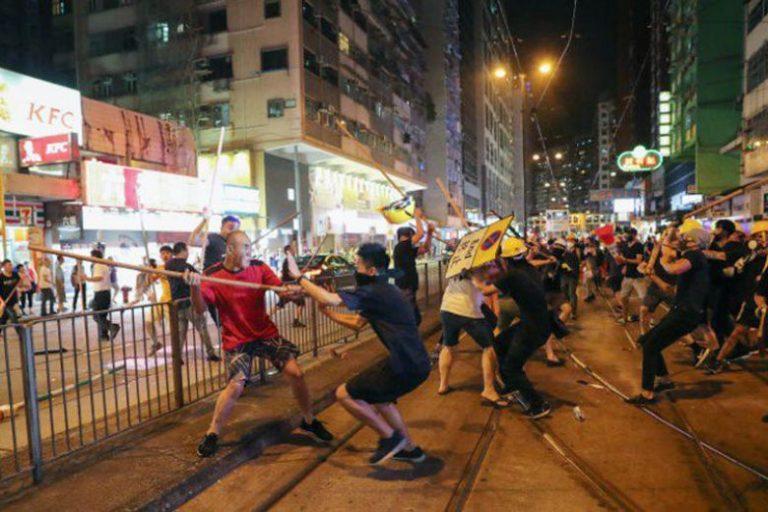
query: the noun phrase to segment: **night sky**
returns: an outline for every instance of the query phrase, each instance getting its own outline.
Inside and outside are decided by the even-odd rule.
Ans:
[[[577,7],[575,36],[570,49],[552,83],[539,111],[545,135],[551,144],[566,142],[573,136],[590,131],[598,98],[604,92],[612,94],[616,85],[615,26],[615,0],[580,0]],[[511,33],[515,36],[518,52],[528,75],[533,77],[534,97],[537,101],[545,81],[534,70],[543,58],[555,63],[566,43],[574,0],[506,0]]]

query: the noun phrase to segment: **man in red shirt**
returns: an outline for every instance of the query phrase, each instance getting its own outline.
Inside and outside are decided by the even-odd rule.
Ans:
[[[216,452],[220,432],[249,379],[254,358],[266,358],[288,378],[304,417],[300,429],[319,441],[328,442],[334,438],[313,415],[308,388],[296,359],[299,351],[294,344],[280,336],[277,328],[266,313],[264,296],[267,290],[224,285],[210,282],[201,282],[200,274],[185,272],[186,279],[191,287],[191,298],[193,306],[201,315],[210,303],[218,309],[222,332],[223,346],[227,361],[229,378],[228,383],[217,399],[214,414],[207,433],[197,449],[198,456],[209,457]],[[267,265],[257,260],[251,260],[251,241],[243,231],[235,231],[228,235],[224,261],[213,265],[206,271],[206,275],[222,279],[275,286],[281,286],[282,282]]]

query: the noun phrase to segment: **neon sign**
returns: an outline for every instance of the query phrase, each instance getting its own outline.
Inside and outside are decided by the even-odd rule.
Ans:
[[[617,164],[620,170],[627,172],[639,172],[652,171],[658,169],[663,164],[663,156],[658,150],[648,149],[641,145],[637,145],[632,151],[627,151],[620,154],[617,159]]]

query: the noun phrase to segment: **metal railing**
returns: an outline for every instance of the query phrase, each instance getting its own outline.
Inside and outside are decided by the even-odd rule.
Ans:
[[[221,346],[221,332],[207,312],[202,319],[191,318],[186,333],[181,332],[179,316],[188,305],[180,303],[156,303],[116,307],[103,312],[91,311],[56,315],[0,326],[0,492],[5,482],[29,472],[34,483],[41,481],[45,464],[218,392],[226,384],[227,372]],[[322,348],[350,341],[357,334],[332,322],[320,312],[315,302],[307,297],[303,308],[294,303],[280,304],[273,293],[265,296],[267,311],[283,336],[296,344],[302,357],[317,357]],[[421,284],[418,297],[425,306],[443,291],[444,263],[435,261],[418,264]],[[274,369],[261,359],[252,379],[254,384],[263,383]],[[215,359],[210,361],[204,336],[210,339]],[[111,341],[100,336],[107,329],[117,330]],[[105,314],[108,321],[100,325],[96,318]]]

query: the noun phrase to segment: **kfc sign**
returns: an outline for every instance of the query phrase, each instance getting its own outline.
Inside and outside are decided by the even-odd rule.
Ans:
[[[22,167],[27,167],[72,161],[78,158],[79,152],[75,134],[62,134],[45,137],[25,139],[19,141],[19,151]]]
[[[77,133],[78,140],[82,140],[82,128],[83,124],[81,98],[79,91],[50,83],[0,68],[0,131],[33,137],[39,137],[64,133]]]

